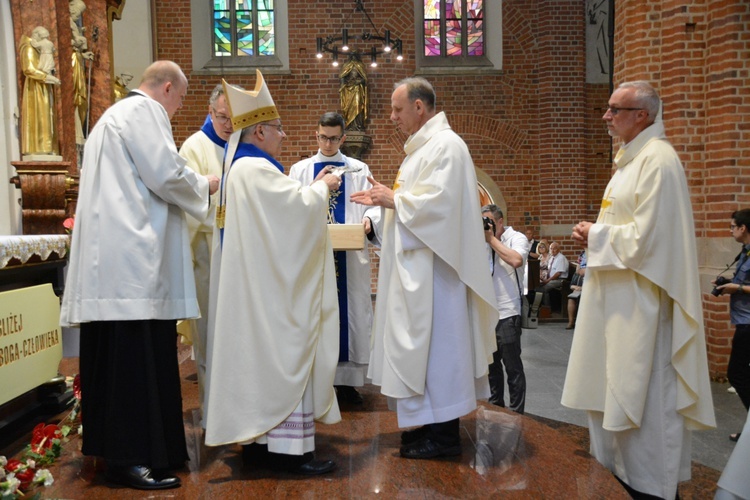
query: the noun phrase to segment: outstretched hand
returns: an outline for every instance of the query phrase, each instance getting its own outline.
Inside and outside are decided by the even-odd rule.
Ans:
[[[373,177],[369,176],[367,178],[368,182],[372,185],[372,189],[356,192],[350,195],[350,200],[355,203],[372,206],[382,206],[388,208],[395,208],[394,198],[394,194],[393,190],[378,182]]]

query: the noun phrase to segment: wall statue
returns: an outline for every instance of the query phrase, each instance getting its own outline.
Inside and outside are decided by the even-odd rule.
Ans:
[[[351,56],[343,66],[340,75],[340,88],[341,110],[346,125],[345,130],[351,130],[364,131],[368,115],[369,102],[366,71],[364,63],[357,56]]]
[[[76,132],[76,144],[81,145],[85,142],[86,134],[83,129],[87,119],[88,109],[88,87],[86,73],[86,61],[94,60],[94,54],[88,50],[88,42],[84,35],[85,29],[82,25],[82,16],[87,7],[82,0],[69,0],[70,23],[73,49],[72,56],[72,64],[74,103],[76,110],[75,116]],[[89,71],[92,63],[88,63]]]
[[[21,117],[22,155],[59,155],[59,148],[57,132],[57,112],[55,104],[55,93],[54,86],[61,84],[60,80],[54,76],[54,47],[49,38],[49,33],[46,28],[39,26],[33,29],[30,39],[27,35],[22,36],[20,46],[20,61],[22,70],[25,77],[23,87]]]
[[[127,72],[120,73],[120,75],[116,77],[113,85],[114,89],[114,94],[115,102],[125,97],[131,91],[127,86],[132,79],[133,79],[133,75]]]

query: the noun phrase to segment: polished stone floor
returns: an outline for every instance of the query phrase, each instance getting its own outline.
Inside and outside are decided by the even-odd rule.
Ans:
[[[65,444],[62,456],[50,469],[56,479],[53,485],[40,490],[42,498],[97,499],[142,498],[357,498],[383,495],[388,498],[629,498],[616,480],[588,454],[588,433],[578,420],[584,417],[561,407],[559,403],[571,333],[561,324],[549,323],[523,333],[523,354],[528,380],[526,416],[522,416],[484,404],[475,412],[461,420],[463,455],[454,458],[430,460],[408,460],[400,458],[398,452],[400,436],[394,413],[388,411],[386,402],[373,385],[364,387],[365,404],[358,406],[342,405],[342,422],[331,426],[317,425],[317,457],[336,461],[337,467],[332,474],[308,478],[244,467],[237,446],[210,448],[203,446],[197,411],[197,388],[193,364],[186,351],[180,352],[186,432],[191,460],[185,468],[177,473],[183,484],[181,488],[156,492],[144,492],[111,486],[103,479],[100,463],[79,453],[80,441],[76,436]],[[731,449],[731,442],[725,454],[719,447],[701,444],[726,441],[726,434],[738,429],[741,412],[733,409],[740,403],[726,393],[726,384],[716,384],[715,388],[726,400],[716,405],[720,423],[730,426],[716,431],[717,439],[695,438],[693,454],[693,480],[680,486],[680,498],[712,498],[716,481]],[[720,465],[712,467],[704,463],[712,461]]]

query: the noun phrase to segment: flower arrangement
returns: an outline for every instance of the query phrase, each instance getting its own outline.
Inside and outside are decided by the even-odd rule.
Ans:
[[[20,459],[8,459],[4,456],[0,456],[0,500],[12,500],[24,495],[37,486],[49,486],[55,482],[50,470],[40,467],[52,465],[62,452],[62,443],[66,440],[72,428],[65,423],[75,421],[80,412],[81,391],[80,386],[80,378],[77,374],[70,382],[73,388],[74,397],[72,410],[58,425],[40,423],[33,429],[30,443],[26,448]],[[77,432],[81,433],[80,425]]]

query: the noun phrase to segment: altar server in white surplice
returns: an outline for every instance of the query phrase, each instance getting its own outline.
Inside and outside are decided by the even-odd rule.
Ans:
[[[181,480],[165,470],[181,468],[188,457],[184,431],[177,347],[176,320],[198,316],[185,213],[204,219],[209,209],[209,194],[215,192],[220,182],[216,176],[201,176],[192,171],[178,154],[169,121],[181,105],[189,83],[178,65],[169,61],[158,61],[147,68],[139,87],[109,108],[97,122],[87,140],[83,158],[75,227],[72,235],[70,259],[61,312],[61,325],[80,324],[80,371],[82,392],[86,394],[81,415],[85,429],[82,454],[104,458],[109,481],[144,490],[178,487]]]
[[[340,341],[339,363],[336,372],[335,384],[339,401],[361,405],[363,398],[354,387],[364,386],[370,352],[370,337],[372,324],[371,273],[369,250],[366,246],[363,250],[339,251],[334,253],[339,293]],[[343,155],[339,149],[346,139],[344,131],[344,118],[338,113],[328,112],[319,119],[316,136],[319,147],[318,153],[310,158],[300,161],[291,167],[289,176],[305,185],[310,185],[321,170],[328,168],[343,172],[341,189],[337,190],[338,196],[329,198],[328,223],[363,224],[368,240],[379,247],[379,240],[376,230],[380,220],[381,209],[377,207],[368,207],[349,201],[349,194],[369,188],[367,177],[372,175],[367,165],[359,160]]]
[[[185,321],[178,325],[178,330],[192,346],[196,364],[199,389],[199,398],[202,404],[205,380],[207,323],[208,319],[208,304],[212,237],[215,217],[215,201],[217,194],[212,197],[212,208],[205,219],[200,220],[188,215],[187,220],[189,230],[197,295],[201,318]],[[210,174],[220,177],[225,145],[233,130],[224,94],[223,86],[219,84],[213,90],[209,98],[209,113],[200,130],[186,139],[179,151],[180,155],[186,159],[190,168],[197,172],[205,175]]]
[[[339,188],[340,178],[324,171],[312,185],[303,185],[283,174],[283,166],[277,161],[285,135],[277,110],[259,70],[254,91],[244,91],[223,82],[234,130],[228,142],[212,251],[206,400],[204,406],[207,446],[242,443],[245,464],[263,466],[308,475],[330,472],[334,462],[313,459],[315,422],[334,423],[341,421],[333,384],[338,355],[338,310],[333,254],[326,223],[329,193]]]
[[[406,154],[392,190],[370,178],[372,189],[352,194],[351,199],[359,203],[384,206],[383,237],[373,332],[373,347],[368,374],[384,395],[395,398],[399,427],[423,426],[401,434],[401,456],[408,458],[428,458],[461,454],[459,418],[475,410],[477,400],[489,397],[488,370],[496,346],[494,327],[497,321],[496,300],[489,270],[474,166],[466,144],[450,127],[444,113],[435,111],[435,93],[430,83],[422,78],[408,78],[396,84],[392,97],[392,121],[409,136],[404,147]]]
[[[690,479],[691,431],[715,426],[706,355],[694,224],[686,178],[678,155],[666,139],[658,93],[646,81],[621,84],[612,95],[604,117],[610,134],[624,141],[614,160],[617,168],[606,189],[596,224],[581,222],[574,229],[573,238],[588,248],[587,269],[562,398],[564,406],[588,411],[592,455],[615,474],[634,495],[638,492],[665,498],[675,498],[679,481]]]

